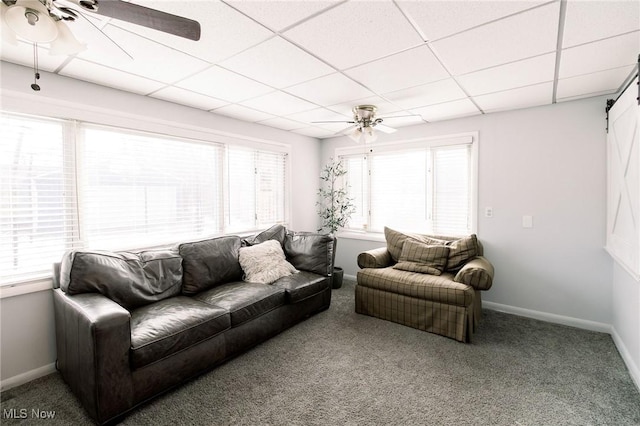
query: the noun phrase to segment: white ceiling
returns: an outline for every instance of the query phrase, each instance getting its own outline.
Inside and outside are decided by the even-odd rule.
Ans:
[[[319,138],[330,137],[348,125],[341,123],[319,124],[314,121],[351,119],[350,107],[360,104],[376,104],[382,117],[405,116],[385,119],[385,125],[396,127],[616,93],[634,72],[640,51],[640,3],[636,0],[613,1],[595,0],[514,1],[320,0],[199,0],[183,1],[133,0],[138,4],[197,20],[203,25],[201,41],[192,41],[113,19],[81,19],[67,24],[77,38],[89,45],[87,50],[73,57],[47,55],[48,45],[39,45],[39,66],[43,70],[282,129]],[[33,48],[26,42],[10,45],[3,34],[1,60],[32,66]],[[133,57],[129,58],[92,24],[98,27]]]

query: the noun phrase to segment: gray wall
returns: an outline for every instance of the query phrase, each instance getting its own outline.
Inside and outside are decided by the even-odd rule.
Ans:
[[[496,273],[493,289],[483,294],[483,300],[521,309],[551,314],[601,324],[605,329],[612,321],[611,299],[612,260],[604,250],[606,217],[606,144],[604,98],[593,98],[541,107],[491,114],[404,128],[391,135],[381,135],[377,143],[474,131],[479,131],[479,216],[477,233],[485,247],[485,254],[495,265]],[[385,243],[340,238],[336,259],[349,276],[357,273],[356,256],[363,249],[381,246]],[[322,161],[327,161],[337,147],[347,146],[352,143],[346,138],[334,138],[323,142]],[[533,215],[534,228],[528,229],[522,227],[522,215]],[[487,206],[493,207],[493,217],[487,218],[482,214]]]

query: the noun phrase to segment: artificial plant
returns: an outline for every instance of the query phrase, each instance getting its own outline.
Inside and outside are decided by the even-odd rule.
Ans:
[[[318,213],[322,221],[322,226],[317,230],[320,232],[326,230],[333,234],[340,228],[345,227],[355,210],[355,206],[352,202],[352,198],[348,197],[347,190],[341,179],[347,172],[342,161],[331,158],[322,170],[320,176],[322,183],[318,191],[320,199],[316,204]]]

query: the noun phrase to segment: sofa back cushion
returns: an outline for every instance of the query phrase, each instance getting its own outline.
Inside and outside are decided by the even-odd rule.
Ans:
[[[100,293],[129,310],[174,296],[180,293],[182,281],[182,258],[173,250],[156,250],[133,253],[129,252],[85,251],[72,251],[65,254],[60,267],[60,287],[69,295],[92,292]]]
[[[242,240],[242,246],[251,246],[259,244],[265,242],[269,240],[277,240],[283,248],[284,244],[285,236],[286,232],[286,228],[280,224],[276,224],[271,227],[252,236],[246,237]]]
[[[197,294],[202,291],[228,282],[241,280],[243,272],[239,262],[239,250],[241,246],[241,239],[237,236],[224,236],[216,238],[200,241],[180,244],[178,248],[180,256],[182,256],[183,276],[182,294]]]
[[[302,270],[319,274],[325,276],[330,276],[333,272],[333,261],[334,237],[330,235],[307,232],[299,232],[287,231],[285,236],[284,247],[284,251],[288,261],[298,270]]]

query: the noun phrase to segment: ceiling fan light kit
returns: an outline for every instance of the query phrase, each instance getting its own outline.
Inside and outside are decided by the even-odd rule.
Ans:
[[[18,36],[33,43],[47,43],[53,41],[58,35],[58,30],[54,19],[50,16],[47,8],[37,0],[18,0],[15,4],[7,8],[4,14],[4,18],[6,25]]]

